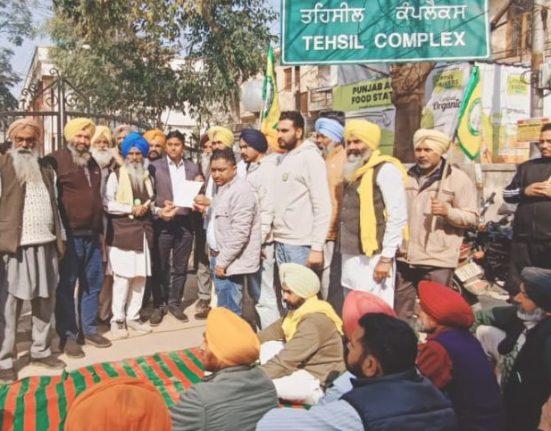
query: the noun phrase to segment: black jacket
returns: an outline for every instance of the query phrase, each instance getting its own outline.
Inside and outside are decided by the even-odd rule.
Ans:
[[[540,158],[525,162],[518,166],[517,171],[511,182],[506,188],[503,193],[504,200],[509,203],[518,203],[513,224],[513,230],[514,240],[525,241],[547,241],[551,240],[551,198],[545,197],[529,197],[524,194],[524,189],[533,183],[547,181],[551,176],[551,158]]]
[[[508,380],[503,383],[503,392],[505,408],[508,416],[507,431],[529,431],[536,430],[540,418],[542,406],[551,394],[551,317],[547,317],[525,333],[526,340],[517,356]],[[518,306],[502,306],[479,311],[476,315],[477,324],[489,325],[497,327],[506,333],[506,337],[498,346],[499,353],[503,355],[511,352],[525,327],[517,315]]]

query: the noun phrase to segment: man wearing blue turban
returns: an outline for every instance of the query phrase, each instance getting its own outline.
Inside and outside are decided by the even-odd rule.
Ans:
[[[151,249],[153,245],[152,208],[154,195],[152,183],[147,166],[148,143],[138,132],[132,132],[121,142],[121,153],[124,158],[124,163],[109,175],[104,200],[104,207],[109,216],[106,238],[106,243],[109,248],[108,263],[108,271],[113,274],[113,287],[111,331],[114,339],[128,337],[128,328],[140,333],[149,333],[152,327],[140,321],[139,314],[145,289],[146,277],[151,275]]]
[[[331,198],[332,210],[329,228],[324,248],[324,262],[322,275],[321,292],[323,299],[328,300],[329,294],[330,276],[334,252],[336,237],[337,239],[339,216],[342,204],[343,190],[343,173],[346,160],[346,152],[343,145],[344,126],[340,121],[332,117],[321,117],[315,122],[316,143],[320,148],[325,159],[330,194]],[[342,289],[338,282],[338,292],[331,292],[331,304],[339,311],[342,307],[343,298]],[[336,263],[341,259],[337,259]]]

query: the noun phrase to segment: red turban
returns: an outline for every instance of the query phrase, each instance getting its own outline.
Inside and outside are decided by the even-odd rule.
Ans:
[[[344,332],[349,338],[358,327],[360,318],[367,314],[380,313],[393,317],[397,317],[395,311],[383,300],[371,293],[353,290],[346,297],[343,306],[343,318]]]
[[[418,289],[421,309],[440,324],[445,326],[461,328],[470,328],[474,322],[474,315],[472,309],[466,301],[460,294],[448,287],[434,282],[425,280],[420,282]]]

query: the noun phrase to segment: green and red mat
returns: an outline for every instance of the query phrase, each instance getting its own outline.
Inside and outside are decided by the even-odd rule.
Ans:
[[[101,381],[120,376],[140,377],[148,380],[158,388],[168,406],[172,406],[179,399],[179,393],[203,378],[203,366],[199,357],[199,350],[195,348],[175,352],[163,353],[124,360],[117,362],[95,364],[56,376],[39,376],[25,378],[13,384],[0,387],[0,431],[49,431],[62,430],[68,407],[75,398],[87,388]]]

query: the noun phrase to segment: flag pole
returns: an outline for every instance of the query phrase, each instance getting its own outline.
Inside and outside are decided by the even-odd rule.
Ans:
[[[444,167],[436,198],[439,201],[442,195],[444,182],[447,175],[454,146],[458,140],[459,142],[459,147],[472,161],[476,158],[480,151],[480,146],[476,154],[465,147],[463,140],[464,136],[460,134],[460,129],[463,134],[462,124],[468,114],[468,108],[470,103],[472,103],[473,95],[480,84],[479,69],[477,65],[474,65],[466,88],[459,112],[459,117],[453,139],[450,146]],[[435,230],[438,215],[432,215],[431,226],[429,233]],[[476,94],[477,97],[480,98],[480,94]]]

